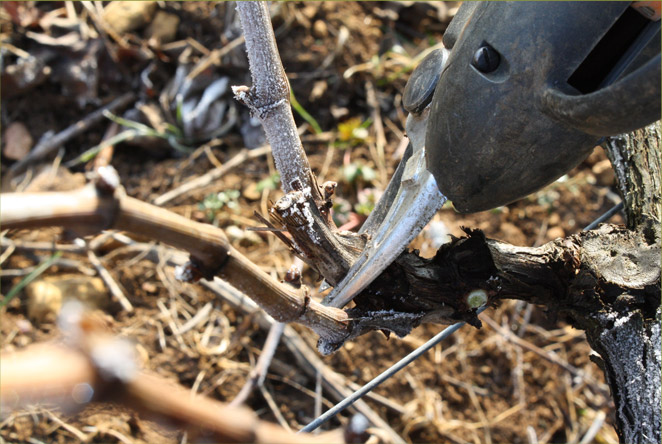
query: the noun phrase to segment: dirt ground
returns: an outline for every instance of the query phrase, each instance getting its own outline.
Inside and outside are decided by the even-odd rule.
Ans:
[[[2,39],[2,192],[75,189],[85,183],[85,175],[104,159],[117,169],[128,195],[150,202],[240,154],[243,148],[263,145],[259,128],[250,124],[247,112],[225,91],[198,121],[186,121],[180,114],[217,80],[227,78],[231,86],[251,83],[243,46],[230,49],[241,34],[230,3],[160,2],[131,16],[130,25],[108,13],[109,2],[3,2],[0,6],[0,28]],[[617,442],[613,426],[613,406],[601,370],[588,359],[591,351],[582,332],[573,329],[554,313],[513,301],[484,312],[482,329],[465,327],[374,391],[389,401],[365,400],[399,434],[409,442]],[[311,117],[295,114],[313,170],[321,179],[339,182],[334,210],[337,222],[356,230],[395,168],[400,157],[405,115],[401,105],[402,92],[417,55],[438,42],[460,3],[396,2],[322,2],[273,4],[273,20],[283,63],[298,103]],[[167,260],[170,250],[159,250],[146,239],[136,239],[146,246],[142,251],[123,247],[119,242],[104,242],[96,254],[135,309],[129,313],[113,298],[102,307],[113,333],[133,340],[144,367],[216,400],[230,402],[239,392],[260,354],[267,332],[256,323],[255,314],[235,309],[203,285],[178,283]],[[560,180],[524,200],[489,212],[461,216],[447,204],[412,245],[428,256],[448,234],[461,235],[461,226],[483,229],[489,237],[528,247],[577,232],[619,201],[605,155],[599,147],[584,163]],[[271,157],[258,154],[204,187],[192,189],[162,205],[180,214],[225,228],[236,248],[273,275],[282,278],[294,260],[285,246],[269,233],[245,230],[261,225],[252,212],[267,214],[267,204],[280,196]],[[49,405],[27,405],[23,411],[2,411],[0,438],[3,442],[187,442],[187,436],[158,418],[142,416],[126,406],[93,402],[77,413]],[[262,418],[297,430],[314,418],[316,378],[302,372],[285,344],[280,344],[262,390],[253,391],[246,404]],[[403,340],[376,333],[365,335],[322,361],[355,385],[366,383],[444,327],[425,324]],[[149,126],[150,134],[133,123],[133,139],[103,150],[97,159],[71,164],[79,155],[122,129],[105,117],[17,175],[9,169],[49,131],[60,132],[130,90],[136,97],[130,104],[112,113]],[[75,246],[76,233],[56,228],[2,232],[2,298],[53,252],[35,246],[37,242]],[[60,337],[53,318],[29,316],[30,303],[24,290],[1,311],[2,353]],[[38,278],[56,279],[73,275],[89,280],[98,273],[85,254],[66,252]],[[174,334],[173,326],[183,325],[209,303],[213,308],[186,333]],[[178,69],[193,78],[190,85],[173,85]],[[297,325],[294,329],[314,348],[316,335]],[[320,285],[314,272],[304,269],[304,280],[312,289]],[[324,426],[330,429],[347,423],[348,413]],[[324,410],[338,401],[322,392]],[[213,135],[213,131],[227,122],[228,132]],[[582,440],[593,423],[599,432]],[[155,263],[149,252],[160,251]],[[623,223],[619,214],[611,222]]]

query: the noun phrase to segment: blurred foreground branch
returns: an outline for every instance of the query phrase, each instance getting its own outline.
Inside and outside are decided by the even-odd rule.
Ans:
[[[70,410],[78,410],[91,401],[107,401],[119,403],[136,410],[158,415],[183,426],[189,433],[189,439],[222,442],[265,443],[310,443],[343,442],[342,431],[333,431],[315,436],[307,434],[293,434],[274,424],[259,420],[253,412],[245,408],[228,406],[205,396],[192,397],[190,390],[156,375],[140,371],[134,355],[133,345],[104,331],[102,321],[83,311],[78,303],[70,303],[63,308],[61,323],[69,345],[35,345],[14,353],[3,353],[0,371],[0,401],[4,410],[12,410],[31,403],[53,401]]]

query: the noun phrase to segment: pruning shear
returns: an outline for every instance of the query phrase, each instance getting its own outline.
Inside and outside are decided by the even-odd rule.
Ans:
[[[443,37],[444,48],[435,50],[426,56],[413,72],[404,90],[403,105],[409,113],[405,127],[410,144],[383,196],[360,230],[370,236],[362,253],[343,279],[322,301],[326,306],[343,307],[365,288],[395,260],[449,198],[459,212],[477,212],[501,206],[521,198],[552,182],[580,163],[604,137],[629,132],[658,120],[660,115],[660,2],[464,2]]]

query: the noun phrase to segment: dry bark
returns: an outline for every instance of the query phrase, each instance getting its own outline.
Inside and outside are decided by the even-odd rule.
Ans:
[[[598,353],[617,406],[617,431],[622,442],[660,442],[660,128],[659,124],[606,142],[626,206],[627,227],[606,226],[558,240],[536,248],[518,247],[485,238],[479,230],[467,230],[467,236],[443,246],[433,259],[422,259],[414,253],[404,253],[355,299],[356,307],[347,310],[347,322],[306,297],[282,291],[279,298],[270,297],[279,291],[278,284],[262,276],[252,284],[238,277],[243,273],[259,276],[247,259],[227,247],[224,236],[205,238],[203,229],[200,250],[190,251],[195,260],[217,264],[220,276],[232,281],[248,293],[259,296],[264,308],[280,321],[299,321],[321,333],[320,350],[328,354],[353,337],[375,329],[403,336],[422,322],[451,323],[461,319],[475,326],[481,326],[468,297],[474,290],[483,290],[492,304],[503,298],[513,298],[547,306],[551,313],[568,316],[573,326],[586,330],[588,341]],[[287,195],[273,207],[274,220],[284,225],[292,235],[290,247],[334,285],[345,275],[365,243],[365,238],[339,232],[328,219],[330,193],[324,197],[313,176],[295,130],[288,99],[289,90],[277,52],[266,6],[262,3],[239,2],[252,74],[261,68],[264,74],[254,75],[252,89],[241,87],[234,92],[263,121]],[[78,221],[140,232],[151,218],[137,211],[145,205],[127,198],[108,202],[112,205],[103,211],[95,206],[105,202],[90,202],[92,209],[89,214],[78,213]],[[175,245],[192,250],[187,240],[195,237],[183,219],[168,223],[168,234],[149,232],[144,234],[167,237]],[[115,214],[117,204],[120,208],[120,217],[107,221],[104,215]],[[155,210],[154,214],[170,220],[170,215]],[[208,250],[204,242],[223,247]],[[58,225],[57,217],[47,222]],[[41,219],[34,226],[46,225]],[[300,317],[285,316],[294,312]]]

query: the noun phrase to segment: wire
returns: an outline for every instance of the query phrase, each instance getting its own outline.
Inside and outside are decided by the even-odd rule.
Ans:
[[[584,231],[588,231],[594,229],[597,225],[606,221],[618,212],[623,209],[624,205],[622,201],[616,205],[606,212],[600,216],[584,228]]]
[[[351,395],[344,399],[326,412],[300,430],[300,432],[311,432],[330,419],[351,405],[372,390],[422,355],[437,344],[451,335],[465,324],[465,322],[459,322],[448,327],[439,333],[405,357],[363,386]],[[476,314],[479,314],[486,309],[486,305],[478,309]]]

